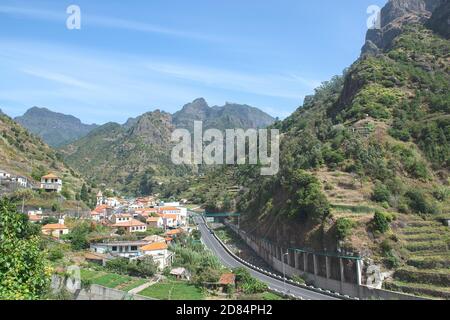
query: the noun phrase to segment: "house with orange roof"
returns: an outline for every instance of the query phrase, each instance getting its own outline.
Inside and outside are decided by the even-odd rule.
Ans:
[[[187,215],[187,209],[182,207],[170,206],[163,206],[159,207],[159,213],[162,214],[175,214],[177,217],[177,224],[178,226],[182,225],[186,225]]]
[[[174,214],[159,214],[163,221],[163,224],[164,228],[174,228],[178,226],[179,225],[178,220],[178,215]]]
[[[63,224],[58,223],[56,224],[48,224],[42,227],[42,232],[43,234],[51,236],[58,239],[63,235],[65,235],[69,233],[69,229]]]
[[[143,246],[139,249],[143,256],[152,256],[153,260],[157,265],[159,270],[162,270],[167,267],[171,265],[173,261],[173,253],[168,250],[168,245],[164,242],[155,242]]]
[[[174,229],[166,231],[165,235],[169,237],[173,237],[172,238],[177,236],[183,233],[184,231],[181,229]]]
[[[42,221],[42,217],[41,215],[33,214],[28,214],[28,218],[30,222],[35,223],[41,222]]]
[[[146,224],[147,222],[148,227],[155,228],[163,228],[164,224],[164,221],[162,217],[160,216],[156,217],[148,217],[146,220]]]
[[[106,205],[100,205],[95,208],[95,209],[91,211],[91,219],[95,221],[100,221],[108,216],[108,212],[112,209],[108,206]]]
[[[121,222],[117,222],[112,225],[113,228],[121,229],[127,233],[130,233],[143,232],[147,231],[147,225],[144,223],[138,220],[132,218],[129,220]]]
[[[225,273],[223,274],[222,274],[217,284],[219,288],[220,291],[225,292],[230,286],[235,288],[236,278],[235,274],[231,273]]]
[[[52,173],[50,173],[46,175],[42,177],[41,176],[41,180],[40,189],[46,190],[44,191],[48,192],[61,192],[63,182],[61,178],[56,175]]]

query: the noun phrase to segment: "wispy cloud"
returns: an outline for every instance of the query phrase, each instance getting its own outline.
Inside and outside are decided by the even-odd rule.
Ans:
[[[93,89],[97,87],[93,84],[82,81],[70,76],[59,73],[53,72],[47,70],[31,69],[22,69],[21,72],[39,78],[47,80],[66,85],[71,86],[77,87],[85,89]]]
[[[105,121],[121,121],[132,115],[137,115],[157,107],[170,112],[176,111],[185,103],[199,97],[203,96],[213,104],[220,104],[231,100],[256,106],[275,116],[284,117],[299,104],[303,95],[310,90],[315,81],[292,75],[286,72],[277,73],[212,67],[208,65],[195,65],[187,62],[173,61],[164,57],[156,57],[122,54],[115,53],[107,55],[102,50],[84,49],[73,46],[61,46],[53,44],[0,39],[0,66],[9,82],[2,86],[0,101],[13,102],[17,105],[38,105],[65,108],[73,107],[75,111],[69,112],[89,121],[100,122],[97,114],[102,114]]]
[[[137,32],[149,33],[163,35],[173,37],[212,42],[223,42],[224,38],[191,31],[173,29],[158,25],[136,21],[91,14],[88,12],[82,11],[82,25],[105,28],[127,30]],[[48,10],[27,8],[11,6],[0,6],[0,14],[5,14],[15,16],[20,16],[34,19],[52,21],[64,21],[68,18],[65,12],[59,12]]]
[[[241,71],[221,69],[195,65],[171,63],[161,63],[152,61],[145,63],[145,67],[149,70],[177,78],[198,82],[208,86],[256,94],[264,96],[268,96],[292,99],[298,99],[300,95],[299,92],[301,88],[306,86],[309,89],[314,89],[320,82],[316,80],[310,80],[299,76],[287,74],[267,73],[255,72],[257,73],[246,73]]]

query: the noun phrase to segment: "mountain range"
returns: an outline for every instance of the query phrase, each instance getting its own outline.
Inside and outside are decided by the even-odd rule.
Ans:
[[[40,137],[49,145],[53,147],[58,147],[72,142],[84,136],[98,126],[95,124],[90,125],[84,124],[77,118],[73,116],[54,112],[46,108],[33,107],[27,111],[23,116],[17,117],[14,120],[33,133]]]
[[[184,128],[192,130],[194,120],[203,121],[204,129],[215,128],[222,130],[229,128],[258,128],[270,126],[276,120],[258,109],[246,105],[228,104],[222,107],[209,107],[204,99],[200,98],[186,105],[178,112],[173,115],[169,113],[158,110],[146,113],[138,117],[129,119],[125,124],[109,123],[96,128],[85,136],[61,149],[67,163],[99,183],[106,183],[114,187],[118,190],[126,190],[130,193],[139,193],[141,180],[150,174],[154,177],[162,178],[190,174],[195,168],[182,167],[173,165],[170,158],[172,144],[170,140],[172,131],[176,128]]]

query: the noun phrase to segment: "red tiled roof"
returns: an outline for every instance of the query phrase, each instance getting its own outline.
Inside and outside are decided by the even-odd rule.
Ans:
[[[46,175],[41,178],[42,179],[59,179],[59,177],[52,173],[50,173]]]
[[[161,217],[150,217],[145,221],[150,222],[158,222]]]
[[[160,217],[164,219],[170,219],[177,220],[178,218],[179,217],[175,214],[160,214]]]
[[[114,227],[130,227],[141,226],[145,226],[146,224],[139,221],[135,219],[131,219],[130,221],[121,222],[111,225]]]
[[[162,207],[158,209],[161,211],[181,211],[180,208],[174,207]]]
[[[226,273],[228,274],[224,274],[220,277],[219,282],[220,285],[234,285],[235,283],[235,275],[232,273]]]
[[[37,221],[41,221],[42,219],[42,217],[38,215],[37,215],[32,214],[28,215],[29,220],[32,221],[36,222]]]
[[[176,235],[182,233],[182,230],[180,229],[176,229],[174,230],[168,230],[165,234],[169,236],[174,235]]]
[[[155,242],[144,246],[140,248],[143,251],[151,251],[164,250],[168,248],[167,244],[159,242]]]
[[[64,229],[68,229],[65,225],[59,224],[48,224],[44,226],[43,225],[42,229],[47,230],[51,230]]]

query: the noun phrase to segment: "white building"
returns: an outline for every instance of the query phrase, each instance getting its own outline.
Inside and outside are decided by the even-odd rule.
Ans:
[[[187,221],[187,208],[181,207],[168,206],[164,206],[159,208],[159,213],[163,215],[177,215],[176,219],[177,221],[176,226],[182,226],[186,225]]]
[[[120,200],[114,197],[110,197],[112,198],[108,198],[105,200],[105,204],[109,206],[110,207],[111,207],[115,208],[120,206],[121,204]]]
[[[172,264],[173,257],[173,253],[169,251],[166,243],[156,242],[141,247],[140,250],[143,256],[152,256],[153,260],[158,266],[159,269],[162,270]]]
[[[148,244],[148,242],[144,241],[120,241],[116,242],[104,243],[99,243],[91,244],[90,247],[91,251],[98,253],[105,254],[110,254],[114,256],[128,258],[132,258],[140,256],[142,254],[140,248]]]
[[[9,179],[11,178],[11,174],[3,170],[0,170],[0,179],[2,180]]]
[[[148,217],[146,220],[146,224],[147,222],[148,227],[155,228],[163,228],[164,226],[164,221],[162,217],[160,216],[156,217]]]
[[[42,189],[48,192],[61,192],[63,183],[61,178],[53,174],[49,174],[41,178],[41,182],[40,189]]]
[[[56,224],[48,224],[42,227],[42,233],[46,235],[49,235],[55,238],[60,238],[60,237],[69,233],[69,229],[63,224],[60,223]]]

